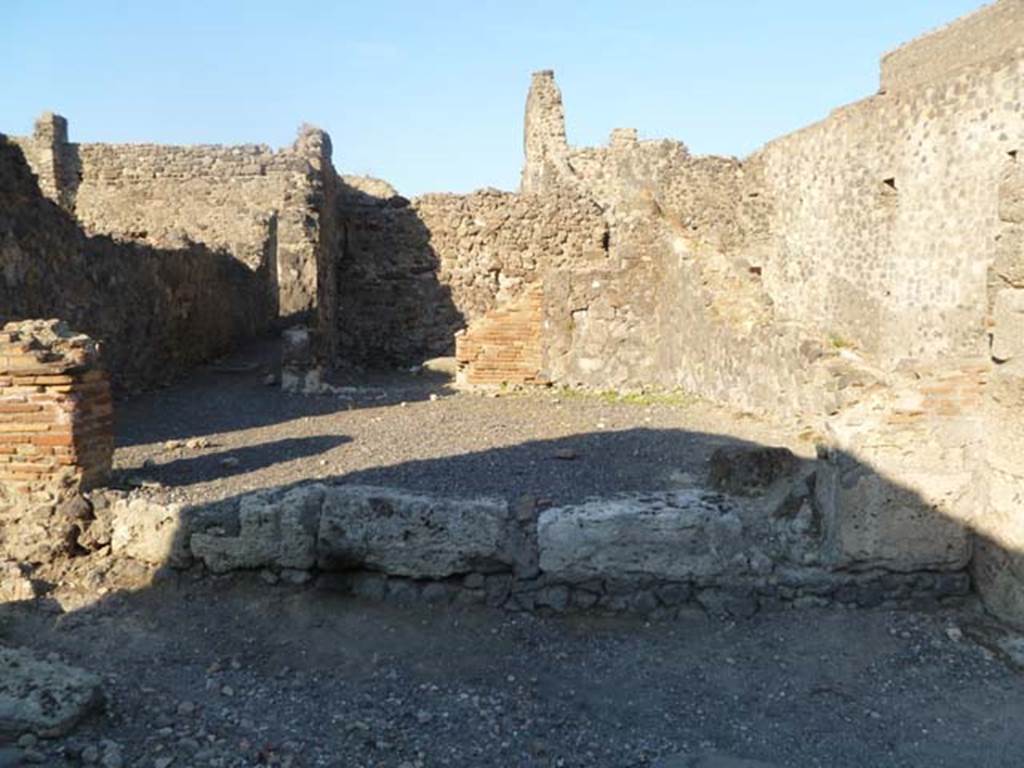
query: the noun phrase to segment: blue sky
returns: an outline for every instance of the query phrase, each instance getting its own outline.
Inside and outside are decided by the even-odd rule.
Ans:
[[[73,141],[290,144],[303,121],[329,130],[339,171],[385,177],[407,196],[429,191],[465,191],[484,186],[515,188],[521,163],[523,105],[532,70],[554,68],[563,93],[571,144],[602,144],[613,127],[636,127],[644,138],[672,137],[685,141],[693,152],[744,155],[770,139],[823,117],[832,108],[875,92],[879,56],[897,44],[978,7],[982,0],[859,0],[854,4],[827,0],[431,0],[378,2],[167,0],[0,0],[0,64],[5,75],[0,92],[0,132],[27,133],[36,114],[48,108],[68,116]]]

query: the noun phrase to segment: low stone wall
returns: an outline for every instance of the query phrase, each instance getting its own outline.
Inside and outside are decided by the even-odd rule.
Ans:
[[[831,602],[861,606],[898,605],[965,597],[971,590],[964,559],[948,558],[896,569],[883,562],[848,562],[833,557],[826,547],[834,515],[818,507],[813,469],[783,450],[717,456],[713,461],[725,469],[712,475],[711,486],[668,492],[626,494],[543,510],[531,499],[447,499],[395,489],[313,483],[249,495],[203,509],[166,506],[141,497],[121,499],[97,517],[115,556],[184,568],[197,562],[212,572],[260,571],[266,580],[302,583],[318,577],[324,586],[371,598],[488,605],[513,610],[576,610],[627,611],[669,616],[689,604],[722,615],[748,616],[762,609],[827,605]]]

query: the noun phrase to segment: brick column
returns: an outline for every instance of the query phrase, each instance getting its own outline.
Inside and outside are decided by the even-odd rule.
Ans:
[[[99,367],[97,346],[89,337],[71,332],[62,322],[51,320],[32,320],[7,324],[0,332],[0,488],[4,498],[0,502],[5,510],[53,507],[78,491],[102,483],[111,469],[113,451],[112,404],[107,376]]]

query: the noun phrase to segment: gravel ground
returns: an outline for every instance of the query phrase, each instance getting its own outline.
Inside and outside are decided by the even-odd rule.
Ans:
[[[550,390],[492,396],[454,391],[441,376],[402,374],[366,377],[350,383],[346,396],[289,396],[263,383],[272,350],[265,346],[252,349],[220,368],[237,371],[255,362],[255,369],[229,373],[208,369],[176,387],[146,394],[118,405],[118,448],[115,465],[133,482],[160,483],[173,497],[195,502],[227,498],[239,493],[320,477],[355,483],[389,485],[453,496],[491,495],[510,499],[525,494],[559,503],[622,491],[672,489],[703,477],[707,457],[718,446],[743,442],[786,446],[806,456],[814,446],[787,430],[698,401],[674,398],[619,402],[596,396],[583,397]]]
[[[57,768],[111,755],[110,766],[238,768],[265,765],[396,768],[458,766],[619,768],[649,766],[680,768],[706,752],[783,766],[1019,767],[1024,761],[1024,679],[959,634],[956,627],[971,619],[967,614],[812,611],[764,615],[739,623],[722,623],[697,613],[668,624],[629,619],[557,618],[365,603],[314,588],[270,587],[251,578],[200,579],[181,573],[140,592],[120,594],[64,616],[7,608],[5,640],[55,653],[104,675],[109,696],[109,712],[84,723],[71,738],[31,744],[30,758]],[[738,768],[747,762],[702,763]]]

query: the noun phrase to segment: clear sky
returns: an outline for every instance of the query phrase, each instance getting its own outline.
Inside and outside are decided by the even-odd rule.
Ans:
[[[521,163],[523,106],[532,70],[554,68],[564,96],[570,142],[576,145],[602,144],[613,127],[636,127],[644,138],[670,137],[685,141],[693,152],[744,155],[770,139],[823,117],[832,108],[875,92],[879,57],[884,51],[980,6],[981,0],[551,0],[309,0],[297,3],[284,0],[0,0],[0,132],[28,133],[35,115],[48,108],[69,118],[72,141],[290,144],[300,122],[314,123],[331,133],[338,170],[385,177],[407,196],[429,191],[466,191],[485,186],[516,188]]]

